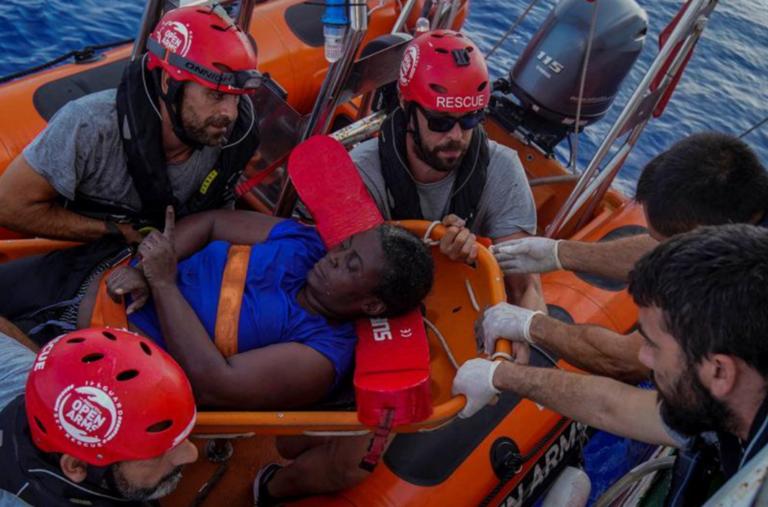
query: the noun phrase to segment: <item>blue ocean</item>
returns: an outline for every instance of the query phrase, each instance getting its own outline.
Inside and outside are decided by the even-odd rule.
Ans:
[[[739,135],[768,116],[768,64],[765,57],[768,51],[768,4],[765,0],[741,0],[721,3],[712,16],[691,62],[664,116],[650,123],[616,182],[616,186],[632,196],[637,177],[644,164],[675,141],[689,133],[712,130]],[[136,33],[144,4],[143,0],[10,0],[0,4],[0,77],[43,63],[71,50],[133,37]],[[602,137],[629,97],[631,85],[637,83],[658,51],[657,34],[672,19],[682,0],[636,0],[648,11],[651,34],[640,57],[607,117],[591,127],[582,135],[578,166],[583,169],[596,149]],[[529,0],[474,0],[465,28],[484,52],[488,51],[528,5]],[[493,78],[505,75],[553,5],[555,0],[546,0],[538,3],[518,29],[493,56],[489,62]],[[768,123],[743,137],[758,153],[764,164],[768,165]],[[592,455],[592,461],[601,463],[604,469],[621,468],[626,454],[614,448],[610,455]],[[603,489],[606,484],[595,484],[596,488]],[[559,155],[567,156],[565,148]]]
[[[722,2],[712,16],[685,75],[663,117],[650,123],[615,184],[630,195],[634,194],[634,183],[641,168],[652,157],[686,134],[706,130],[715,130],[739,135],[768,115],[768,63],[765,58],[768,47],[768,3],[763,0],[740,0],[736,2]],[[50,60],[71,50],[132,37],[136,34],[144,4],[143,0],[10,0],[0,4],[0,77]],[[629,85],[637,83],[657,52],[657,34],[671,19],[682,2],[678,0],[637,0],[648,11],[651,35],[608,116],[587,130],[581,137],[578,168],[585,167],[613,118],[617,116],[629,96]],[[529,0],[474,0],[465,28],[486,53],[528,5]],[[539,1],[525,20],[489,61],[493,78],[505,75],[556,1]],[[768,164],[768,124],[743,138],[757,150],[764,164]],[[559,153],[566,158],[567,149]]]

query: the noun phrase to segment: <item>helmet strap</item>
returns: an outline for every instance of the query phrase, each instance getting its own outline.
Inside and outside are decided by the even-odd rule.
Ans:
[[[173,131],[180,141],[196,150],[200,149],[204,146],[190,137],[184,128],[181,114],[184,88],[185,83],[168,77],[168,90],[166,94],[162,90],[162,71],[158,70],[157,72],[153,73],[156,80],[156,85],[159,95],[165,104],[170,118]]]
[[[409,102],[406,107],[406,116],[407,124],[406,132],[411,134],[413,139],[416,154],[421,160],[425,160],[424,153],[417,114],[416,112],[417,108],[416,104],[413,102]],[[414,127],[410,127],[412,123]]]
[[[99,466],[88,464],[86,474],[86,479],[84,482],[90,486],[99,488],[108,492],[116,496],[121,496],[114,477],[113,465]]]

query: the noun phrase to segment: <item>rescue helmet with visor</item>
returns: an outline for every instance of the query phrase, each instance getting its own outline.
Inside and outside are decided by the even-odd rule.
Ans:
[[[208,6],[192,6],[176,8],[166,13],[161,19],[147,41],[148,57],[147,67],[150,71],[161,67],[173,80],[182,82],[193,81],[205,87],[228,94],[242,94],[252,92],[262,84],[262,76],[257,70],[257,55],[254,43],[248,34],[242,31],[221,5],[213,4]]]

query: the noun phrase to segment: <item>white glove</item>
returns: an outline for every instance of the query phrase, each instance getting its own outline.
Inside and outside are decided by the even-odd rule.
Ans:
[[[502,302],[486,310],[476,324],[476,332],[483,343],[485,352],[489,354],[494,354],[496,339],[505,338],[511,341],[533,343],[530,333],[530,327],[534,316],[538,314],[545,314],[540,311],[534,311],[507,303]]]
[[[475,358],[467,361],[459,368],[453,382],[452,391],[454,395],[464,395],[466,399],[466,404],[462,411],[458,414],[460,418],[469,418],[489,403],[500,392],[493,384],[493,374],[502,361],[491,361],[479,358]]]
[[[492,246],[491,250],[504,273],[509,274],[534,273],[543,273],[563,269],[558,256],[558,248],[559,240],[537,237],[509,240]]]

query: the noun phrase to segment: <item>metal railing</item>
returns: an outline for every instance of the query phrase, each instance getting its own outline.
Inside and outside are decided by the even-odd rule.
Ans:
[[[557,237],[562,233],[564,228],[585,205],[589,211],[594,210],[607,191],[629,153],[632,149],[656,107],[663,99],[667,90],[674,82],[674,78],[698,40],[706,24],[709,15],[717,4],[719,0],[692,0],[689,4],[683,6],[684,12],[619,116],[614,123],[564,204],[546,230],[546,237]],[[607,163],[604,170],[600,172],[600,167],[607,158],[615,142],[623,135],[629,133],[624,143]],[[653,86],[662,75],[663,79],[657,86]]]

